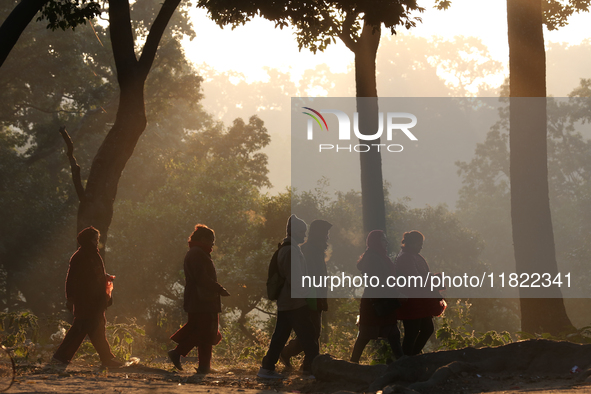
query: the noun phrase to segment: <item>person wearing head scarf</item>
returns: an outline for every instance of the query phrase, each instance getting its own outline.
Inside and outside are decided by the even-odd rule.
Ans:
[[[193,348],[197,346],[199,363],[197,373],[206,374],[212,371],[210,367],[213,347],[218,344],[222,338],[218,328],[221,309],[221,296],[230,296],[228,292],[222,285],[217,282],[217,274],[211,255],[215,241],[215,232],[204,224],[198,224],[188,240],[189,248],[184,260],[184,271],[186,283],[184,293],[184,309],[188,314],[188,322],[169,338],[179,345],[168,352],[169,359],[178,370],[182,370],[181,357],[186,357]]]
[[[402,346],[405,355],[416,355],[420,353],[434,331],[434,327],[432,317],[442,313],[446,303],[441,304],[441,299],[438,291],[432,292],[429,288],[417,287],[407,287],[402,290],[408,298],[398,311],[398,318],[402,320],[405,334],[403,340]],[[424,235],[417,230],[404,233],[401,243],[401,250],[395,260],[396,271],[398,275],[404,277],[419,276],[426,280],[430,272],[429,265],[420,253],[424,242]]]
[[[307,275],[307,265],[299,245],[304,243],[308,224],[294,214],[288,220],[286,229],[287,235],[279,246],[277,260],[279,274],[286,279],[277,299],[277,317],[275,327],[268,350],[262,361],[262,365],[257,374],[259,378],[280,379],[285,377],[274,370],[281,353],[293,330],[301,342],[304,353],[303,369],[305,374],[311,374],[311,368],[312,362],[319,352],[318,342],[315,336],[314,326],[306,299],[308,289],[303,287],[301,281],[303,276]]]
[[[397,297],[395,290],[387,289],[387,293],[382,287],[376,288],[369,286],[365,288],[360,304],[359,330],[351,357],[351,362],[358,363],[365,347],[371,340],[384,338],[388,340],[395,358],[400,358],[403,354],[400,342],[400,334],[397,324],[396,310],[392,305],[397,305],[397,301],[387,297]],[[369,233],[366,242],[367,248],[358,261],[357,268],[369,277],[375,276],[379,278],[381,284],[386,283],[388,276],[395,276],[395,267],[388,255],[387,248],[388,242],[383,231],[375,230]]]
[[[329,232],[332,226],[330,222],[318,219],[311,222],[306,242],[300,247],[306,262],[307,274],[313,278],[323,278],[327,276],[326,257],[326,251],[328,247]],[[328,311],[327,292],[327,287],[314,287],[315,294],[307,299],[310,314],[314,327],[316,340],[319,342],[322,325],[322,311]],[[281,353],[280,359],[288,369],[292,367],[290,359],[303,351],[303,347],[301,342],[297,336],[287,344]]]
[[[100,237],[100,232],[92,226],[81,231],[77,237],[79,247],[70,259],[66,282],[66,297],[68,305],[73,307],[74,320],[71,326],[59,347],[53,356],[53,361],[68,365],[84,339],[88,335],[99,356],[103,366],[115,368],[123,365],[112,353],[106,338],[106,324],[105,311],[112,302],[108,290],[108,282],[114,278],[105,272],[104,264],[98,250],[98,244]]]

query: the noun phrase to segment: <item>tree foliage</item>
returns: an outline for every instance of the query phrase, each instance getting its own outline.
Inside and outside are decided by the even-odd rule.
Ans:
[[[53,30],[59,29],[63,30],[70,29],[74,30],[78,26],[86,23],[87,20],[91,20],[102,13],[100,2],[92,0],[50,0],[46,2],[41,11],[41,15],[37,19],[37,21],[47,20],[47,28]]]
[[[591,5],[591,0],[546,0],[542,2],[542,7],[544,22],[547,28],[551,31],[567,25],[569,17],[576,13],[584,12],[588,12]]]
[[[118,100],[113,59],[108,47],[110,40],[103,26],[85,26],[73,33],[69,31],[50,31],[40,24],[32,24],[14,50],[15,55],[7,60],[0,73],[0,81],[5,88],[0,93],[1,100],[7,104],[0,109],[2,156],[3,165],[0,171],[4,180],[0,189],[2,211],[13,213],[2,222],[4,236],[0,244],[2,267],[7,276],[7,292],[3,300],[9,308],[29,307],[37,313],[61,309],[63,293],[61,289],[68,259],[75,246],[75,230],[76,198],[63,153],[63,142],[56,130],[65,123],[76,144],[75,154],[86,178],[96,151],[115,116]],[[185,13],[179,13],[171,23],[174,27],[165,37],[162,49],[165,55],[157,58],[146,86],[147,116],[152,122],[141,144],[143,150],[131,164],[136,169],[135,178],[127,178],[122,194],[139,199],[162,181],[162,172],[141,172],[142,161],[161,161],[165,152],[174,153],[182,141],[186,128],[200,128],[213,123],[200,107],[201,79],[183,55],[179,41],[173,38],[189,28]],[[8,13],[11,5],[3,3],[2,12]],[[139,11],[150,3],[136,2]]]

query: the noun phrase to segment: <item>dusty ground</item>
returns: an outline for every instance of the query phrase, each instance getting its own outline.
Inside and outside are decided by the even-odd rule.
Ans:
[[[279,392],[290,393],[336,393],[340,391],[363,392],[365,387],[343,382],[324,382],[305,379],[297,372],[288,373],[286,380],[274,381],[256,378],[256,369],[240,369],[217,365],[217,372],[206,375],[195,374],[195,363],[187,362],[183,372],[175,372],[171,366],[162,359],[145,366],[141,364],[118,369],[106,370],[93,363],[84,361],[76,361],[66,368],[42,364],[22,364],[18,366],[16,381],[8,392],[13,393],[144,393],[149,392],[170,394],[175,393],[198,393],[271,394]],[[464,372],[450,379],[435,390],[423,391],[423,393],[451,394],[488,393],[529,393],[548,394],[552,393],[571,394],[591,393],[591,384],[583,371],[574,374],[570,371],[549,375],[514,374],[509,371],[483,375]]]

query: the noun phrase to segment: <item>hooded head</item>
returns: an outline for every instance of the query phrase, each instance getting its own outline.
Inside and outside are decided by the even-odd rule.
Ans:
[[[306,222],[299,218],[293,213],[288,220],[286,228],[287,235],[291,237],[295,241],[299,244],[299,243],[303,243],[305,238],[307,227]]]
[[[381,230],[374,230],[369,233],[366,241],[367,249],[370,249],[380,253],[381,254],[387,254],[387,241],[384,232]]]
[[[328,245],[328,235],[329,231],[333,225],[329,222],[325,220],[318,219],[311,222],[308,234],[307,242],[316,245],[320,245],[324,247],[325,250]]]
[[[370,266],[374,264],[378,261],[383,261],[393,273],[394,266],[388,255],[387,248],[388,243],[384,233],[382,230],[373,230],[368,235],[366,241],[367,249],[357,262],[357,268],[363,272],[367,272],[371,270]],[[380,256],[380,260],[372,259],[371,256]]]
[[[98,246],[98,241],[100,237],[100,232],[96,229],[91,226],[84,229],[78,234],[77,239],[78,244],[83,248],[91,248],[96,249]]]

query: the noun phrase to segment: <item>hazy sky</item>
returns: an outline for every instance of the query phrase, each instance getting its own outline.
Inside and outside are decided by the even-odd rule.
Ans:
[[[276,29],[273,23],[259,18],[233,30],[229,27],[222,29],[207,17],[207,13],[200,9],[192,9],[192,16],[197,39],[184,42],[188,57],[199,66],[204,63],[218,72],[241,72],[248,84],[257,81],[268,82],[267,67],[291,74],[291,80],[298,84],[304,71],[315,68],[319,64],[328,64],[332,73],[344,73],[353,66],[353,53],[338,40],[323,53],[314,54],[304,48],[300,53],[292,29]],[[451,9],[444,11],[439,11],[432,8],[434,1],[418,1],[422,5],[429,8],[421,16],[424,22],[410,30],[401,29],[399,33],[428,38],[438,36],[447,41],[458,35],[477,37],[487,46],[491,57],[505,66],[493,80],[486,80],[493,86],[500,86],[508,72],[508,52],[506,14],[506,0],[453,0]],[[255,111],[266,123],[272,138],[272,143],[265,150],[269,157],[270,179],[274,186],[272,192],[282,191],[290,183],[289,124],[289,97],[285,97],[280,104],[281,110],[273,112]],[[573,58],[586,55],[564,56],[565,52],[560,55],[552,57],[547,66],[551,74],[548,79],[548,93],[557,96],[564,96],[576,86],[580,77],[589,77],[585,71],[575,70],[577,64],[569,63]],[[206,110],[219,115],[227,125],[236,117],[248,118],[253,112],[234,104],[241,100],[228,89],[221,89],[204,84],[205,96],[203,103]],[[546,44],[558,43],[579,44],[586,39],[591,39],[591,31],[588,27],[591,15],[587,13],[571,17],[569,25],[558,31],[545,33]],[[434,84],[425,88],[416,90],[422,97],[437,96],[441,93]],[[450,175],[454,184],[460,182],[453,167]],[[471,145],[464,153],[470,157],[474,151]],[[451,196],[444,201],[453,206],[455,201]],[[317,94],[326,96],[327,90],[319,89]],[[425,81],[411,81],[416,84],[429,84]],[[384,86],[379,85],[379,93],[384,94]],[[565,67],[571,71],[567,74],[561,72]],[[456,158],[468,161],[468,156]],[[434,204],[442,201],[434,200],[427,202]],[[584,61],[580,67],[586,68]],[[573,80],[565,80],[567,75]],[[441,79],[446,77],[437,73]]]
[[[296,79],[306,69],[322,63],[328,64],[333,72],[343,72],[353,60],[353,54],[338,40],[323,53],[313,54],[305,49],[299,52],[291,29],[275,29],[273,23],[258,18],[233,31],[228,27],[221,29],[215,23],[208,19],[205,10],[193,9],[192,14],[197,38],[191,42],[186,42],[188,56],[196,63],[206,63],[220,71],[234,70],[244,73],[248,80],[265,80],[266,74],[264,67],[278,68],[284,71],[291,71]],[[424,22],[409,31],[401,29],[403,33],[427,37],[438,35],[448,39],[457,35],[474,36],[479,37],[488,48],[493,58],[504,62],[508,61],[506,14],[506,0],[453,0],[451,8],[445,12],[432,9],[433,1],[419,1],[427,10],[421,16]],[[591,31],[588,27],[591,15],[586,13],[571,17],[569,25],[557,31],[545,33],[546,42],[565,42],[576,45],[586,38],[591,38]]]

